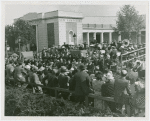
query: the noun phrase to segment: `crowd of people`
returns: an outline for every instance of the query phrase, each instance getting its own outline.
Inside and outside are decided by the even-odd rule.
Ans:
[[[6,60],[5,69],[6,78],[5,80],[7,84],[12,84],[19,87],[32,88],[33,93],[38,93],[42,94],[45,93],[51,96],[55,96],[55,90],[43,88],[38,86],[29,85],[23,82],[28,82],[43,85],[49,87],[58,87],[72,91],[75,93],[70,93],[59,91],[58,97],[84,104],[85,100],[85,96],[89,95],[90,93],[103,96],[104,97],[114,97],[114,102],[105,101],[107,105],[112,112],[120,112],[124,105],[130,105],[132,114],[135,114],[144,116],[145,110],[145,58],[140,58],[142,59],[135,58],[131,61],[127,63],[122,64],[120,59],[120,55],[116,54],[119,52],[122,54],[145,46],[141,45],[138,47],[131,44],[126,47],[120,42],[116,44],[114,42],[108,45],[103,45],[95,44],[92,50],[86,47],[86,44],[77,46],[72,46],[64,44],[63,46],[53,47],[48,49],[44,48],[41,55],[37,56],[33,59],[29,59],[19,60],[14,61],[11,56]],[[96,99],[90,99],[90,105],[101,109],[102,104],[100,100]],[[77,54],[71,54],[71,49],[82,50],[88,50],[85,56]],[[132,54],[124,57],[124,60],[135,57],[136,53]],[[125,106],[125,113],[127,109]]]

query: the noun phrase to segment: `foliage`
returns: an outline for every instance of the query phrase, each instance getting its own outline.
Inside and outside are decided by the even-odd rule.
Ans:
[[[21,19],[18,19],[17,21],[12,24],[14,25],[6,25],[5,28],[5,38],[7,39],[8,43],[9,46],[14,49],[15,48],[15,42],[18,38],[20,35],[21,39],[21,46],[25,45],[29,43],[35,42],[36,37],[35,35],[35,31],[32,26],[32,24],[31,26],[28,22]],[[17,45],[18,43],[18,42],[16,43]]]
[[[120,31],[128,34],[128,39],[131,40],[131,32],[136,32],[136,36],[138,36],[138,32],[142,29],[144,28],[143,21],[144,23],[143,17],[140,15],[139,15],[138,11],[136,11],[135,7],[130,5],[124,5],[117,14],[117,22],[116,20],[117,28],[116,26],[115,31]]]
[[[5,38],[7,41],[7,43],[11,48],[12,49],[14,50],[15,48],[15,41],[16,37],[15,39],[15,33],[14,29],[12,25],[6,25],[5,28]]]
[[[6,86],[5,93],[5,116],[94,116],[107,117],[120,116],[112,113],[108,111],[103,111],[94,109],[90,107],[86,107],[83,105],[78,104],[68,101],[66,101],[62,99],[57,99],[49,96],[45,94],[41,95],[42,94],[33,94],[30,89],[15,88],[15,89],[12,87]]]

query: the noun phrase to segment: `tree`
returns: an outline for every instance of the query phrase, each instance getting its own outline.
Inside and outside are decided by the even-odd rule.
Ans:
[[[14,25],[9,25],[5,26],[5,36],[8,42],[8,44],[13,50],[15,47],[15,43],[19,36],[21,37],[21,46],[23,46],[35,42],[36,37],[35,32],[35,31],[32,26],[32,24],[31,26],[28,22],[21,19],[18,19],[17,21],[12,24]],[[16,43],[17,45],[18,47],[18,43]]]
[[[120,31],[124,33],[127,33],[128,38],[131,42],[131,32],[136,32],[136,39],[137,41],[137,37],[139,36],[139,33],[138,35],[139,31],[145,27],[143,23],[144,21],[143,17],[140,15],[139,14],[134,7],[135,6],[128,5],[124,5],[117,14],[117,19],[116,23],[117,27],[116,26],[115,31],[119,31],[118,32]]]
[[[9,45],[12,51],[13,50],[15,49],[15,41],[14,30],[12,25],[6,25],[5,28],[5,38],[7,41],[7,45]]]

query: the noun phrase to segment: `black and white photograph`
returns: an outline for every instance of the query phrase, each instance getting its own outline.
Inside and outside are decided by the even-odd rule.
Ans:
[[[109,117],[116,117],[116,119],[120,117],[126,118],[136,117],[137,119],[140,117],[144,118],[149,117],[148,113],[149,109],[148,103],[149,97],[149,81],[148,67],[149,69],[148,58],[148,51],[149,47],[148,38],[149,30],[148,1],[139,1],[135,2],[131,1],[126,2],[120,1],[116,2],[114,1],[106,2],[96,1],[92,3],[87,1],[79,3],[74,1],[66,2],[64,1],[60,2],[40,1],[36,2],[28,1],[3,1],[1,11],[2,17],[2,33],[1,33],[3,44],[0,45],[3,46],[4,59],[1,59],[3,67],[1,72],[4,73],[1,83],[3,94],[1,97],[3,117],[6,118],[16,117],[22,119],[24,117],[47,117],[50,121],[52,117],[90,117],[94,118]]]

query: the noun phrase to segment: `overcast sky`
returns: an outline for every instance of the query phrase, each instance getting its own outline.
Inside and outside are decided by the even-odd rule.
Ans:
[[[38,12],[36,13],[47,12],[56,10],[73,11],[78,12],[82,12],[82,13],[84,17],[87,16],[116,16],[117,11],[119,11],[119,10],[122,5],[26,5],[14,4],[12,5],[5,5],[5,25],[10,24],[12,24],[14,19],[17,18],[18,18],[30,12]],[[146,12],[147,8],[143,5],[134,5],[137,11],[139,11],[140,14],[146,14]]]

